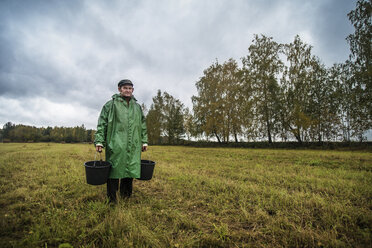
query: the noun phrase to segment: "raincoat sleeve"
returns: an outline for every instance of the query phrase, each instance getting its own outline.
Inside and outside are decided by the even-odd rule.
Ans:
[[[142,121],[141,125],[142,133],[141,131],[142,135],[141,139],[142,145],[143,145],[148,143],[148,139],[147,130],[146,119],[143,113],[142,108],[141,110],[141,115]]]
[[[96,145],[98,144],[104,146],[102,147],[106,147],[107,128],[108,122],[108,118],[110,107],[110,102],[107,102],[103,107],[100,114],[99,119],[98,117],[97,131],[95,135],[95,139],[94,144]]]

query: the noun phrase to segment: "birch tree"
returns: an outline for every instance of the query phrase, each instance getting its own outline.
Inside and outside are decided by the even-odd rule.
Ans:
[[[308,138],[308,130],[311,124],[311,117],[309,113],[310,99],[310,88],[311,76],[310,72],[312,69],[312,56],[311,51],[312,47],[303,42],[298,35],[297,35],[292,43],[284,45],[283,51],[286,56],[287,61],[281,82],[283,94],[283,101],[282,105],[284,110],[283,115],[283,123],[282,123],[300,143]]]
[[[273,138],[280,122],[278,117],[279,107],[278,93],[279,89],[278,79],[284,63],[280,60],[279,55],[281,45],[275,42],[272,37],[254,35],[253,44],[248,47],[248,55],[242,59],[243,65],[242,71],[243,70],[249,79],[247,79],[250,83],[255,120],[256,128],[259,134],[263,138],[267,138],[269,143],[272,143]]]

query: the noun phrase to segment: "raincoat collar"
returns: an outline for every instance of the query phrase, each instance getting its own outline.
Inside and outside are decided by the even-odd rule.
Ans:
[[[119,99],[123,99],[120,94],[114,94],[112,97],[112,99],[116,100]],[[132,94],[131,100],[137,101],[137,100]]]

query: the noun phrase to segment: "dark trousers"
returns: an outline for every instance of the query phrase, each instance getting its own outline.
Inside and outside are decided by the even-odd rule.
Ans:
[[[109,178],[107,182],[107,195],[109,199],[111,202],[115,202],[116,200],[116,194],[119,188],[119,182],[120,180],[120,196],[124,198],[128,198],[131,196],[133,188],[133,178],[123,178],[119,180],[119,179],[111,179]]]

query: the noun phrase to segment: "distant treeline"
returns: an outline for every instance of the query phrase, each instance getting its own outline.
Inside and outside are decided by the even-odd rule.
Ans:
[[[94,136],[96,131],[91,129],[87,129],[83,126],[85,125],[73,127],[43,127],[39,128],[20,124],[16,125],[9,122],[4,125],[3,129],[0,129],[0,142],[47,142],[70,143],[90,143],[94,142]],[[174,145],[174,144],[186,146],[199,147],[219,147],[242,148],[274,148],[297,149],[323,149],[368,150],[368,151],[372,150],[372,142],[304,142],[300,143],[295,141],[279,142],[270,143],[266,141],[244,142],[217,142],[201,140],[193,140],[195,141],[181,139],[176,142],[170,143],[168,137],[161,137],[160,142],[157,143],[151,142],[151,144]]]
[[[6,123],[1,131],[0,137],[3,142],[64,142],[68,143],[89,142],[93,142],[94,140],[95,130],[85,128],[84,125],[80,126],[72,127],[43,127],[39,128],[37,127],[24,125],[20,124],[16,125],[10,122]]]
[[[369,142],[306,142],[300,143],[296,141],[278,142],[269,143],[266,141],[258,142],[243,142],[235,143],[237,142],[223,143],[214,142],[196,141],[184,141],[180,143],[184,146],[199,147],[204,147],[213,148],[217,147],[236,148],[256,148],[263,149],[267,148],[272,149],[300,149],[323,150],[341,150],[350,151],[357,150],[372,151],[372,142],[368,141]]]

